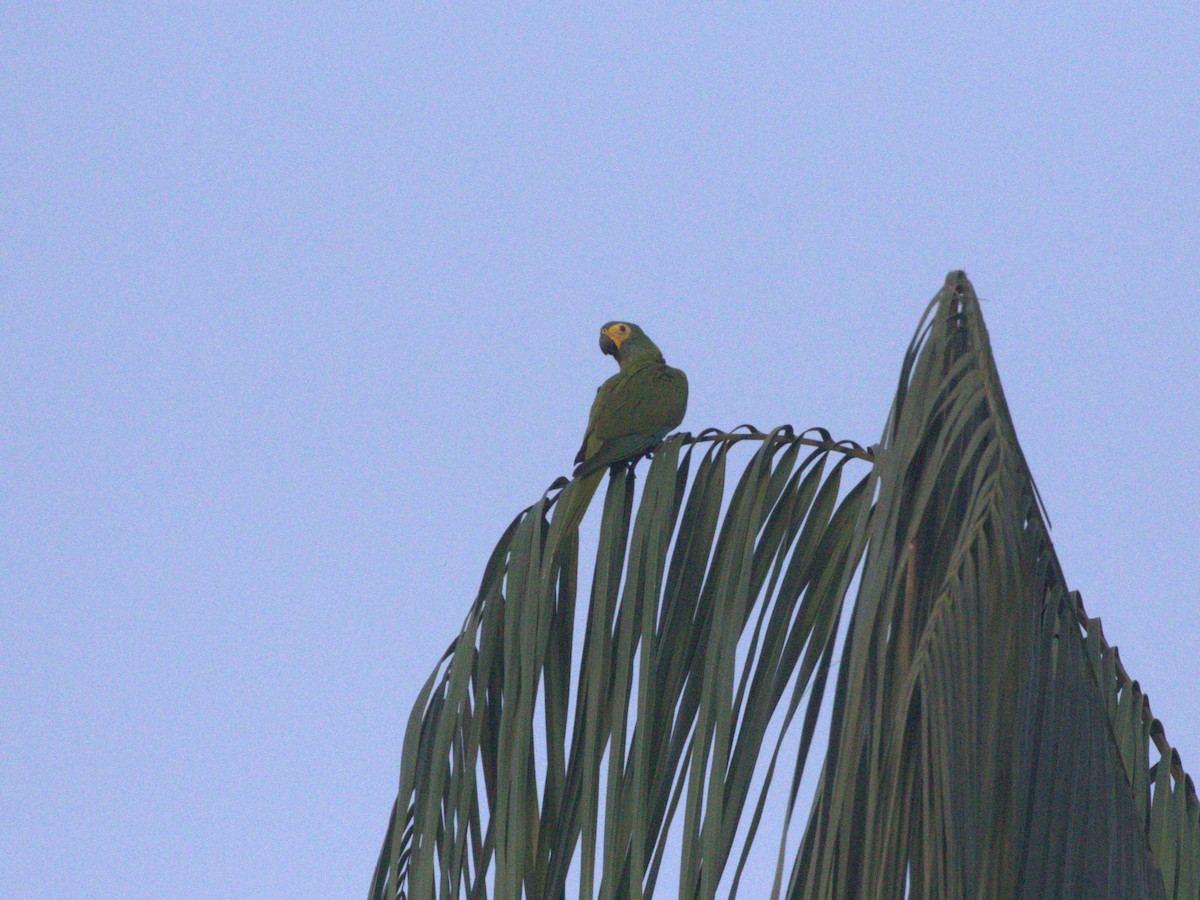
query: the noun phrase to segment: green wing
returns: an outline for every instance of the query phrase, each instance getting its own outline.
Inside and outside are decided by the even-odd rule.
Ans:
[[[578,478],[611,464],[635,458],[653,448],[673,429],[681,423],[686,411],[688,388],[686,376],[682,371],[658,362],[643,366],[628,374],[619,373],[602,384],[593,403],[583,443],[575,461],[579,464],[573,473]]]

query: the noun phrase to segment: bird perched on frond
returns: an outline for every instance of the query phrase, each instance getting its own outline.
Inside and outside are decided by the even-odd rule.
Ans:
[[[569,533],[578,526],[606,469],[618,463],[633,461],[655,448],[682,420],[686,411],[688,392],[687,378],[681,370],[667,366],[659,349],[637,325],[614,320],[601,327],[600,346],[602,352],[615,358],[621,370],[601,385],[592,404],[586,431],[576,460],[575,477],[563,491],[554,521],[563,523],[560,534]]]
[[[617,463],[633,460],[654,449],[683,419],[687,407],[688,384],[685,372],[667,365],[660,350],[638,325],[614,320],[601,327],[599,341],[602,352],[615,358],[621,369],[600,386],[590,412],[588,425],[576,460],[575,477],[583,477]]]

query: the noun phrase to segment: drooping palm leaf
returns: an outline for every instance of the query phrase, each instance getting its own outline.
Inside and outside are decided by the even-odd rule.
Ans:
[[[464,627],[419,697],[405,738],[398,797],[372,888],[372,897],[493,896],[563,898],[573,865],[579,896],[634,897],[653,891],[673,825],[681,835],[689,894],[712,896],[728,862],[770,720],[789,689],[795,705],[815,678],[811,702],[819,705],[845,590],[858,562],[870,500],[866,475],[842,492],[845,465],[869,457],[862,449],[781,431],[714,438],[699,460],[681,435],[664,443],[651,463],[635,518],[633,472],[615,472],[605,497],[582,648],[574,663],[578,533],[567,521],[576,480],[522,512],[505,533],[493,554]],[[729,497],[725,488],[729,451],[750,437],[760,444]],[[748,629],[754,630],[751,650],[738,657]]]
[[[875,465],[880,486],[863,573],[839,675],[828,754],[802,846],[792,869],[788,896],[796,898],[915,897],[1139,898],[1198,895],[1195,880],[1181,893],[1173,893],[1172,860],[1148,842],[1146,740],[1135,686],[1120,681],[1096,620],[1085,622],[1078,596],[1067,590],[1005,402],[976,297],[963,273],[950,274],[911,350]],[[1194,826],[1157,842],[1185,848],[1191,866],[1200,851]],[[1182,822],[1190,785],[1179,781],[1178,798],[1163,817]],[[1162,769],[1153,807],[1173,794]]]
[[[668,846],[679,844],[679,883],[661,886],[681,897],[713,898],[720,887],[736,893],[781,763],[790,771],[786,815],[791,816],[823,699],[847,587],[869,547],[838,678],[820,787],[799,849],[786,855],[786,825],[778,835],[777,891],[795,897],[1198,897],[1200,830],[1194,791],[1141,692],[1063,581],[1005,405],[975,295],[962,273],[952,273],[911,344],[875,466],[844,483],[845,468],[873,458],[855,445],[777,432],[676,436],[659,448],[635,505],[635,474],[620,469],[608,480],[588,602],[577,607],[580,511],[591,487],[562,481],[511,523],[493,553],[463,627],[419,696],[404,737],[399,788],[370,897],[643,897],[655,892]],[[731,451],[746,440],[759,445],[728,496],[726,483]],[[1150,739],[1163,756],[1155,768],[1146,764]],[[784,741],[800,724],[799,749]]]

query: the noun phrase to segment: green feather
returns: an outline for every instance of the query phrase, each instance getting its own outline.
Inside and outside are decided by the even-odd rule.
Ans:
[[[618,345],[602,336],[601,347],[617,359],[621,370],[602,384],[592,405],[587,429],[576,460],[575,477],[583,477],[613,464],[636,459],[651,450],[682,422],[687,407],[688,387],[686,375],[681,370],[668,366],[658,348],[639,327],[631,323],[610,322],[603,327],[602,333],[614,326],[626,325],[630,333]]]

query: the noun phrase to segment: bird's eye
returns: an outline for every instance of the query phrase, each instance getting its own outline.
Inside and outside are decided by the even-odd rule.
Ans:
[[[623,324],[619,326],[619,330],[621,334],[627,333],[628,329],[629,328],[625,325]]]

